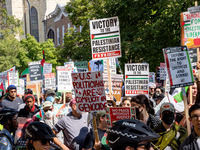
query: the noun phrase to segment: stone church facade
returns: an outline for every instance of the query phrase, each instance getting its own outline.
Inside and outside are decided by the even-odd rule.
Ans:
[[[46,20],[46,16],[47,16],[54,11],[57,4],[63,5],[63,6],[67,4],[70,0],[5,0],[6,2],[6,7],[8,15],[14,16],[20,20],[22,21],[22,26],[24,33],[19,37],[18,38],[19,40],[26,37],[26,34],[30,33],[30,28],[31,30],[31,35],[33,35],[36,39],[38,42],[42,42],[46,40],[47,36],[46,33],[47,31],[46,26],[44,22]],[[29,12],[31,12],[30,15],[31,16],[30,18],[29,16]],[[30,19],[31,17],[31,24],[30,23]],[[30,3],[30,8],[29,10],[29,5]]]

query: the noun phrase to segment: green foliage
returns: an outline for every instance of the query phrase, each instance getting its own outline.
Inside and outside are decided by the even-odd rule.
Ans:
[[[62,53],[64,57],[65,55],[75,60],[89,60],[92,58],[91,55],[90,34],[89,27],[89,20],[96,19],[118,16],[120,22],[121,44],[122,57],[119,60],[123,71],[125,63],[146,62],[150,64],[150,71],[155,71],[157,66],[159,66],[160,62],[164,62],[162,49],[166,47],[180,46],[180,13],[187,11],[187,8],[194,6],[194,1],[190,0],[167,0],[158,0],[160,1],[152,0],[111,0],[107,1],[93,0],[73,0],[66,6],[66,10],[69,14],[70,19],[74,25],[78,26],[83,25],[83,29],[81,33],[77,33],[73,32],[73,28],[69,30],[72,32],[68,32],[65,37],[64,49]]]

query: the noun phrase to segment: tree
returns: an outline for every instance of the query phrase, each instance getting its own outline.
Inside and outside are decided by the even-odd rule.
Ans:
[[[21,40],[20,43],[21,43],[23,48],[25,49],[27,53],[25,54],[26,56],[29,60],[29,62],[42,60],[43,58],[43,50],[45,54],[45,62],[52,63],[53,68],[52,69],[53,72],[55,72],[55,69],[57,64],[57,60],[55,48],[53,43],[52,39],[48,39],[47,41],[40,43],[38,43],[34,37],[29,34],[28,33],[27,38]],[[28,62],[23,66],[25,70],[27,67],[28,69]]]

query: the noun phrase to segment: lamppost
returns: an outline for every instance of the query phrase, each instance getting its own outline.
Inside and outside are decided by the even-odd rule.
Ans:
[[[27,2],[29,6],[29,19],[30,31],[30,35],[31,33],[31,12],[29,0],[27,0]]]

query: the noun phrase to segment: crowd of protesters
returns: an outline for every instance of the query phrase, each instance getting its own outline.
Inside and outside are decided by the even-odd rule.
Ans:
[[[149,83],[149,97],[142,95],[138,95],[131,97],[122,95],[120,104],[116,106],[116,99],[111,95],[107,96],[107,107],[135,107],[136,111],[136,120],[128,119],[113,122],[113,127],[108,127],[106,111],[99,111],[96,115],[97,129],[99,138],[99,142],[95,137],[92,121],[92,113],[81,113],[77,111],[77,108],[75,98],[72,98],[72,92],[66,92],[65,94],[49,89],[47,89],[40,100],[41,105],[39,107],[37,101],[37,96],[33,95],[32,89],[26,89],[23,97],[21,98],[17,96],[17,88],[13,85],[8,86],[7,93],[2,95],[0,99],[0,150],[12,150],[17,149],[17,145],[14,141],[15,132],[18,127],[18,117],[32,118],[25,130],[26,145],[23,149],[32,150],[54,149],[73,150],[129,150],[142,149],[179,150],[200,149],[200,81],[196,81],[192,87],[192,92],[187,91],[187,97],[189,109],[189,118],[185,117],[185,112],[178,112],[173,104],[169,102],[162,103],[159,110],[159,114],[155,114],[155,107],[159,105],[166,95],[164,87],[156,86],[156,83]],[[63,104],[63,99],[67,100],[65,105],[71,108],[67,115],[59,118],[53,113],[54,109],[54,104]],[[188,135],[186,123],[187,119],[190,121],[192,134]],[[36,118],[35,116],[41,109],[44,113],[41,119]],[[199,63],[197,63],[197,68],[200,68]],[[192,94],[192,100],[190,100],[190,94]]]

